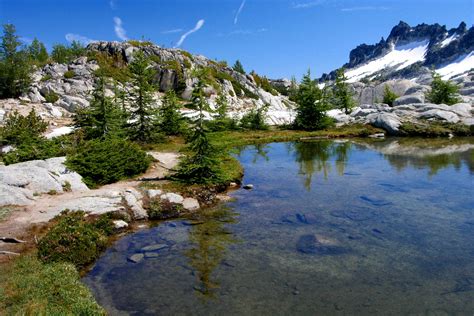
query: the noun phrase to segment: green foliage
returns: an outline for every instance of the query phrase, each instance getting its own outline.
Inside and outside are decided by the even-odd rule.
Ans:
[[[53,49],[51,54],[51,58],[56,62],[65,64],[70,62],[77,58],[82,56],[86,56],[87,52],[85,48],[79,41],[74,41],[68,46],[61,44],[57,44],[53,45]]]
[[[431,91],[427,93],[426,98],[431,102],[437,104],[441,104],[452,105],[460,102],[460,98],[457,97],[457,95],[459,88],[456,84],[449,82],[451,81],[446,81],[442,80],[441,76],[435,72],[433,72],[433,80],[431,84]]]
[[[323,129],[332,125],[333,123],[332,119],[326,115],[326,112],[329,108],[327,90],[323,92],[311,78],[310,71],[303,77],[297,93],[295,99],[298,104],[297,111],[297,115],[293,124],[293,128],[304,130],[316,130]]]
[[[38,242],[38,258],[46,263],[57,262],[68,262],[73,264],[78,268],[82,268],[93,262],[106,247],[107,239],[105,233],[86,220],[85,213],[81,211],[73,212],[66,210],[54,219],[55,224],[42,239]]]
[[[268,106],[264,106],[259,108],[254,108],[243,116],[240,121],[240,127],[251,130],[267,130],[268,126],[265,122],[265,116]]]
[[[111,138],[102,140],[94,140],[87,142],[81,146],[76,154],[68,155],[66,165],[71,169],[77,172],[82,176],[85,183],[91,187],[112,183],[120,180],[140,174],[146,171],[151,161],[149,156],[137,145],[122,139]]]
[[[252,70],[251,74],[253,77],[257,85],[257,86],[261,88],[267,92],[271,93],[273,95],[278,95],[278,93],[270,83],[268,79],[265,76],[261,77],[256,73],[253,71]]]
[[[76,74],[73,70],[69,70],[64,73],[64,78],[69,79],[70,79],[76,76]]]
[[[35,64],[42,66],[46,64],[49,58],[48,52],[47,51],[45,45],[36,38],[34,38],[34,39],[27,49],[30,60]]]
[[[347,79],[345,76],[345,72],[344,68],[342,68],[337,70],[336,75],[335,85],[333,89],[333,93],[334,103],[335,107],[345,111],[346,114],[349,114],[355,105],[355,100],[353,99],[353,95],[352,90],[351,92],[347,83]]]
[[[15,28],[12,24],[5,24],[3,27],[3,36],[1,37],[0,52],[0,99],[7,98],[18,98],[22,93],[26,92],[31,82],[30,74],[32,70],[27,51],[19,50],[21,44]]]
[[[162,105],[159,110],[159,115],[160,119],[159,126],[160,131],[167,135],[178,135],[182,133],[184,128],[184,121],[182,116],[179,111],[180,105],[175,93],[173,90],[169,90],[164,96],[162,100],[163,100]]]
[[[44,75],[41,79],[41,82],[44,82],[49,80],[52,79],[52,75],[48,74]]]
[[[8,114],[2,127],[0,127],[0,143],[3,144],[20,145],[24,143],[29,143],[36,140],[41,137],[41,134],[46,131],[48,124],[33,110],[26,116],[20,115],[16,110]]]
[[[151,61],[146,57],[142,51],[138,51],[134,56],[133,62],[128,66],[131,74],[131,83],[133,87],[129,94],[129,98],[132,108],[130,115],[129,133],[132,140],[147,142],[157,141],[161,138],[157,130],[157,111],[152,107],[153,99],[153,93],[155,92],[155,88],[152,83],[157,72],[152,68],[150,64]]]
[[[14,264],[6,277],[5,284],[0,284],[0,310],[4,311],[6,315],[106,315],[105,311],[97,304],[93,296],[84,284],[80,281],[80,276],[72,264],[66,263],[59,263],[43,264],[38,259],[33,256],[21,256]]]
[[[417,123],[405,122],[400,126],[399,131],[400,136],[409,136],[432,137],[447,137],[451,135],[462,136],[470,136],[474,135],[474,130],[468,126],[463,124],[456,124],[444,122],[423,122]]]
[[[246,73],[243,67],[243,66],[239,60],[236,60],[235,64],[233,65],[233,69],[238,72],[242,74],[245,74]]]
[[[394,102],[399,96],[392,91],[388,85],[385,85],[384,89],[383,102],[385,104],[387,104],[392,107]]]
[[[42,138],[38,138],[34,140],[21,143],[14,150],[2,155],[2,160],[6,165],[33,160],[41,160],[59,156],[63,156],[68,153],[71,148],[71,144],[66,137],[58,137],[50,140]]]
[[[150,220],[162,220],[179,217],[179,216],[183,209],[182,205],[170,203],[168,202],[162,201],[158,199],[152,199],[148,204],[146,208],[148,216]]]
[[[59,100],[59,95],[52,91],[51,92],[44,94],[43,97],[44,97],[46,102],[49,103],[54,103]]]
[[[77,110],[74,116],[74,123],[75,127],[82,129],[86,139],[102,138],[113,136],[119,136],[123,134],[123,126],[125,125],[124,114],[120,108],[115,104],[113,98],[105,96],[106,79],[100,76],[96,81],[95,88],[93,92],[93,98],[89,107]]]
[[[227,99],[224,93],[220,92],[216,99],[216,108],[217,116],[213,120],[207,121],[205,123],[207,129],[212,132],[230,130],[235,130],[239,129],[238,122],[237,120],[229,117],[227,115],[228,104]]]
[[[194,130],[188,146],[190,153],[179,163],[177,172],[174,176],[177,180],[185,183],[198,184],[203,184],[216,183],[222,180],[220,167],[219,169],[218,150],[209,141],[207,132],[204,125],[204,111],[210,112],[211,110],[205,98],[204,89],[204,85],[200,75],[198,75],[198,81],[195,85],[192,95],[192,102],[195,109],[199,111],[199,114],[195,124]]]
[[[142,47],[147,47],[155,45],[150,41],[142,40],[129,40],[126,42],[135,47],[141,48]]]
[[[126,65],[126,63],[123,59],[122,55],[118,54],[113,55],[101,52],[90,52],[88,55],[88,59],[97,61],[99,68],[95,73],[96,76],[101,77],[108,77],[113,79],[119,82],[124,83],[128,81],[130,76],[129,70]]]

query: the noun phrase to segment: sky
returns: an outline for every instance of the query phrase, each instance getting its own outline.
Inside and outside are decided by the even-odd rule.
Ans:
[[[231,65],[239,58],[247,71],[253,70],[270,78],[299,78],[310,68],[314,77],[338,68],[348,61],[350,50],[363,43],[372,44],[387,36],[392,28],[402,20],[413,26],[422,23],[438,23],[449,28],[456,27],[464,20],[470,28],[474,23],[474,0],[82,0],[0,0],[0,24],[11,23],[15,25],[22,40],[27,43],[35,37],[44,42],[49,50],[56,43],[67,43],[75,39],[86,43],[92,40],[108,40],[121,41],[131,39],[145,39],[167,48],[176,47],[217,60],[226,60]]]

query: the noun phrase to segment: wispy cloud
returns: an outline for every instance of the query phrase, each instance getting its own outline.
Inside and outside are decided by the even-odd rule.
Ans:
[[[114,27],[115,33],[117,37],[124,41],[128,40],[128,38],[126,34],[126,32],[122,25],[122,20],[118,17],[114,17]]]
[[[175,47],[180,47],[188,36],[197,31],[201,29],[205,22],[205,21],[206,20],[202,19],[197,22],[195,27],[191,30],[182,35],[179,40]]]
[[[71,43],[72,42],[74,41],[79,42],[85,45],[95,41],[95,40],[89,38],[78,34],[68,33],[65,36],[66,40]]]
[[[160,33],[162,34],[169,34],[178,33],[183,31],[183,29],[179,28],[175,29],[165,30]]]
[[[33,41],[33,39],[26,37],[20,37],[19,40],[24,44],[28,45],[32,43]]]
[[[115,10],[116,8],[116,0],[109,0],[109,5],[112,10]]]
[[[295,9],[305,9],[321,5],[322,4],[326,1],[324,0],[315,0],[313,1],[301,3],[293,3],[292,8]]]
[[[239,16],[243,9],[245,5],[246,1],[247,0],[243,0],[241,3],[239,8],[238,9],[234,18],[234,25],[238,23],[238,20]]]
[[[359,7],[353,7],[343,8],[340,10],[344,12],[363,11],[378,11],[387,10],[391,9],[389,7],[377,6],[361,6]]]

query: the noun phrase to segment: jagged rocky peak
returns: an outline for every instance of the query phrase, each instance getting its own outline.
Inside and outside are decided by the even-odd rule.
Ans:
[[[420,24],[413,27],[401,20],[391,31],[386,40],[382,38],[378,43],[370,45],[366,44],[361,44],[351,51],[349,55],[349,62],[342,66],[346,68],[349,79],[353,82],[364,80],[372,80],[376,79],[380,81],[397,78],[406,79],[414,79],[425,76],[432,69],[440,70],[440,74],[446,79],[450,79],[465,73],[474,67],[474,27],[468,29],[466,23],[462,22],[457,28],[447,29],[445,25],[435,24]],[[328,74],[323,74],[321,81],[334,79],[335,71]]]

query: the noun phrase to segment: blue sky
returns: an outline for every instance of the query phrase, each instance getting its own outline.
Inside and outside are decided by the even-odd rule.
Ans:
[[[54,43],[67,43],[67,39],[96,40],[148,39],[159,45],[167,47],[179,46],[185,50],[219,60],[226,60],[231,64],[237,59],[241,60],[246,70],[254,70],[271,78],[288,77],[294,75],[299,78],[310,67],[315,76],[332,70],[347,62],[350,50],[361,43],[371,44],[388,35],[392,27],[402,20],[412,25],[423,23],[439,23],[448,27],[457,27],[462,20],[470,27],[474,22],[474,0],[272,0],[74,0],[0,0],[0,23],[14,23],[19,34],[25,41],[37,37],[50,48]]]

